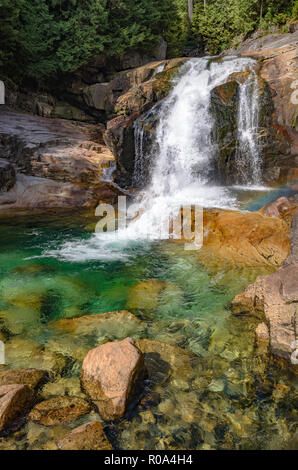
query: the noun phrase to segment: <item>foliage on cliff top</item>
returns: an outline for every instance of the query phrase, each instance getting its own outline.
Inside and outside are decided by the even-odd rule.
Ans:
[[[259,28],[268,31],[271,27],[284,25],[289,21],[298,17],[298,0],[195,0],[194,5],[194,13],[192,21],[192,31],[197,41],[204,43],[206,52],[216,54],[230,46],[236,37],[244,37],[251,32]]]
[[[36,79],[53,76],[74,71],[100,53],[104,53],[108,56],[119,56],[130,50],[146,50],[149,54],[161,38],[166,36],[174,23],[178,21],[178,13],[175,2],[171,0],[96,0],[29,0],[0,0],[0,59],[11,73],[22,70],[25,76],[32,77]]]

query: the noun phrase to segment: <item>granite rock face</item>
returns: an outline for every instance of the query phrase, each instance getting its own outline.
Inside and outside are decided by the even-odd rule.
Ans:
[[[95,205],[98,200],[109,195],[107,190],[110,189],[110,196],[115,196],[115,189],[104,180],[106,171],[114,160],[113,156],[102,140],[103,126],[99,125],[86,124],[56,119],[50,119],[13,112],[5,108],[1,108],[0,115],[0,148],[2,159],[0,163],[0,183],[2,188],[7,190],[0,193],[0,208],[62,208],[74,206],[85,207]]]

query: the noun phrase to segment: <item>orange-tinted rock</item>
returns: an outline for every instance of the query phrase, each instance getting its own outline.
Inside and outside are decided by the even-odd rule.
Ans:
[[[28,418],[32,421],[45,426],[51,426],[72,421],[83,415],[87,414],[90,410],[90,405],[84,400],[80,398],[64,396],[64,397],[51,398],[51,399],[43,401],[36,405],[31,411]]]
[[[144,376],[144,359],[143,355],[136,345],[134,339],[127,338],[122,341],[114,342],[109,342],[89,351],[83,363],[81,375],[81,383],[83,388],[87,394],[96,405],[102,417],[106,420],[114,420],[123,416],[128,405],[137,393],[138,383]]]
[[[26,385],[13,384],[9,385],[0,386],[0,432],[8,429],[14,420],[25,414],[28,408],[29,408],[33,401],[34,396],[32,390]]]
[[[203,249],[197,252],[198,256],[204,260],[204,255],[207,263],[210,256],[214,256],[219,260],[226,260],[232,262],[242,263],[248,265],[257,265],[261,264],[270,266],[280,266],[290,252],[290,241],[289,237],[290,229],[287,223],[280,218],[274,218],[266,217],[260,213],[252,212],[243,212],[219,210],[217,211],[204,211],[204,238]]]
[[[58,442],[58,448],[62,450],[112,450],[113,448],[106,436],[103,430],[101,422],[89,422],[75,429]]]

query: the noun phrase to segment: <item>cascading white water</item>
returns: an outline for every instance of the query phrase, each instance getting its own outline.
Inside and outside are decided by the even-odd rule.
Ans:
[[[208,57],[190,60],[182,67],[169,96],[150,113],[158,113],[158,123],[154,137],[154,145],[146,152],[144,144],[144,131],[142,124],[147,120],[143,117],[136,122],[135,131],[136,153],[135,170],[133,178],[136,185],[143,180],[148,161],[152,162],[148,186],[139,195],[135,208],[136,218],[125,228],[118,230],[116,246],[114,233],[103,233],[94,235],[87,243],[77,242],[67,242],[59,252],[60,256],[73,261],[80,261],[88,258],[97,259],[123,259],[124,254],[123,249],[130,240],[141,240],[145,239],[156,240],[168,238],[168,220],[176,214],[183,205],[198,205],[204,207],[237,208],[237,198],[228,187],[215,186],[211,179],[213,165],[217,150],[217,143],[212,141],[213,119],[210,110],[212,89],[225,83],[231,74],[250,70],[250,79],[246,82],[240,85],[240,92],[238,118],[238,145],[236,158],[240,175],[248,171],[251,184],[260,184],[260,155],[256,141],[258,125],[258,82],[254,71],[255,61],[249,58],[229,57],[218,61]],[[241,182],[247,183],[248,178],[242,178]]]
[[[257,185],[261,184],[261,158],[258,140],[259,114],[259,93],[258,78],[254,70],[251,70],[249,78],[242,84],[240,86],[239,108],[238,115],[238,145],[236,155],[236,162],[240,177],[238,182],[240,183]]]
[[[136,156],[134,182],[141,181],[144,177],[145,162],[152,161],[153,165],[150,181],[140,201],[139,211],[143,214],[129,226],[124,236],[136,238],[148,236],[152,239],[163,238],[162,228],[167,226],[167,220],[183,205],[195,204],[205,207],[235,207],[236,201],[229,189],[213,185],[210,177],[217,150],[217,143],[212,141],[213,118],[210,110],[211,92],[215,87],[225,83],[231,74],[250,70],[250,75],[247,81],[239,84],[240,92],[238,118],[238,145],[236,162],[244,175],[242,183],[260,184],[260,161],[257,141],[258,119],[258,82],[254,71],[255,61],[251,59],[230,57],[221,61],[216,61],[209,58],[193,59],[184,65],[172,91],[158,111],[159,121],[155,135],[156,144],[153,152],[149,149],[149,155],[144,155],[144,131],[140,121],[136,123],[135,131],[136,139]]]

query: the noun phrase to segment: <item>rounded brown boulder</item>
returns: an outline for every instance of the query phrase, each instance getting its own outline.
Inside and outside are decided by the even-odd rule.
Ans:
[[[83,388],[97,407],[104,420],[114,420],[122,417],[124,414],[128,405],[136,395],[138,391],[138,386],[144,375],[145,370],[143,353],[138,348],[134,340],[129,338],[116,342],[109,342],[89,351],[83,363],[81,375],[81,383]]]
[[[90,406],[83,398],[63,396],[43,401],[36,405],[31,411],[28,418],[32,421],[45,426],[51,426],[72,421],[78,418],[79,416],[87,414],[90,410]]]

